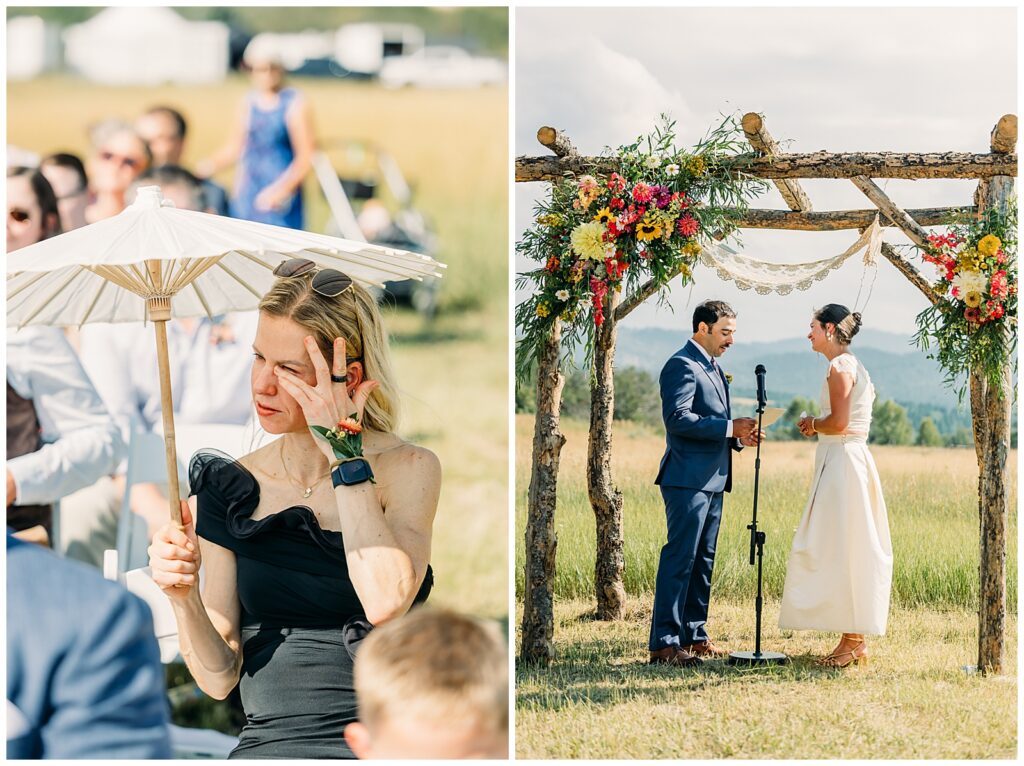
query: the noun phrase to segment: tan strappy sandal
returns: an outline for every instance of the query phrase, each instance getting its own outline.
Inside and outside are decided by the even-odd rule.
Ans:
[[[853,665],[868,664],[868,655],[866,649],[866,641],[862,639],[859,643],[854,646],[851,650],[831,654],[816,661],[817,665],[825,667],[843,668]],[[862,654],[857,652],[863,649]]]

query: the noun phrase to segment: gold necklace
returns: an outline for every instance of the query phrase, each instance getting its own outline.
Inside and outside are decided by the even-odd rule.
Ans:
[[[285,475],[289,482],[297,489],[301,491],[303,499],[307,499],[311,496],[313,492],[330,474],[329,472],[315,481],[314,483],[304,488],[302,484],[295,481],[289,471],[284,459],[283,440],[279,440],[281,445],[279,450],[280,456],[280,460],[285,471]]]

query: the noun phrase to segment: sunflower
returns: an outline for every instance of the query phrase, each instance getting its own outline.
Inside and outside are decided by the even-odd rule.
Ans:
[[[1000,248],[1002,244],[999,238],[994,235],[990,234],[983,237],[977,244],[977,249],[982,255],[987,256],[995,255]]]
[[[636,236],[639,241],[650,241],[658,238],[662,236],[662,227],[660,223],[649,216],[636,225]]]
[[[973,291],[965,293],[964,301],[967,306],[974,308],[980,306],[982,299],[981,293]]]
[[[609,208],[605,207],[598,211],[593,220],[603,224],[607,224],[616,220],[615,216]]]

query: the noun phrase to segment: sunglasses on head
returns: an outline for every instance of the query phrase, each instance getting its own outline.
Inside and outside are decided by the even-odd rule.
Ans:
[[[109,151],[101,151],[99,154],[100,159],[109,162],[117,160],[121,166],[132,169],[136,169],[141,166],[141,161],[137,159],[116,154]]]
[[[296,258],[284,261],[274,269],[273,274],[278,277],[290,278],[303,276],[315,271],[311,284],[312,290],[322,296],[332,298],[339,296],[352,286],[353,282],[351,277],[337,270],[328,268],[319,268],[312,260]]]
[[[11,208],[8,213],[10,220],[11,220],[17,223],[24,223],[30,220],[32,216],[29,211],[17,208]]]

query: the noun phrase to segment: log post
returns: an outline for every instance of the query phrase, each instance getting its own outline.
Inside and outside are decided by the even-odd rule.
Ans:
[[[981,458],[979,465],[979,499],[980,575],[978,670],[984,674],[1001,674],[1005,672],[1006,568],[1006,536],[1008,521],[1008,489],[1007,458],[1009,453],[1012,386],[1010,370],[1008,365],[1002,372],[1002,394],[976,371],[971,371],[972,414],[976,439],[980,436],[980,445],[976,443],[976,450]],[[1013,177],[996,177],[980,183],[977,198],[979,212],[995,207],[1005,210],[1013,203],[1014,181]],[[990,140],[993,153],[1009,154],[1016,145],[1017,123],[1015,115],[1005,115],[994,128]]]
[[[554,655],[553,637],[554,621],[553,608],[557,537],[554,520],[557,498],[557,482],[561,450],[566,440],[560,429],[560,409],[564,378],[560,372],[561,319],[556,318],[538,360],[537,399],[528,505],[528,516],[525,537],[525,585],[520,660],[527,663],[549,664]],[[537,135],[539,141],[561,157],[577,156],[577,152],[567,137],[550,127],[542,127]]]
[[[611,472],[612,426],[614,411],[614,393],[613,364],[617,332],[616,310],[618,302],[618,292],[612,289],[605,298],[605,321],[596,331],[591,384],[591,402],[587,465],[588,496],[595,514],[596,528],[595,588],[598,620],[619,620],[624,616],[625,590],[623,582],[624,560],[624,538],[622,522],[623,496],[614,484]]]
[[[554,656],[553,641],[553,599],[557,538],[554,521],[560,453],[566,439],[559,429],[561,398],[564,378],[559,369],[561,322],[557,318],[538,361],[537,390],[537,411],[535,416],[531,476],[528,499],[528,515],[525,537],[525,581],[524,608],[521,635],[520,660],[527,663],[548,664]]]

